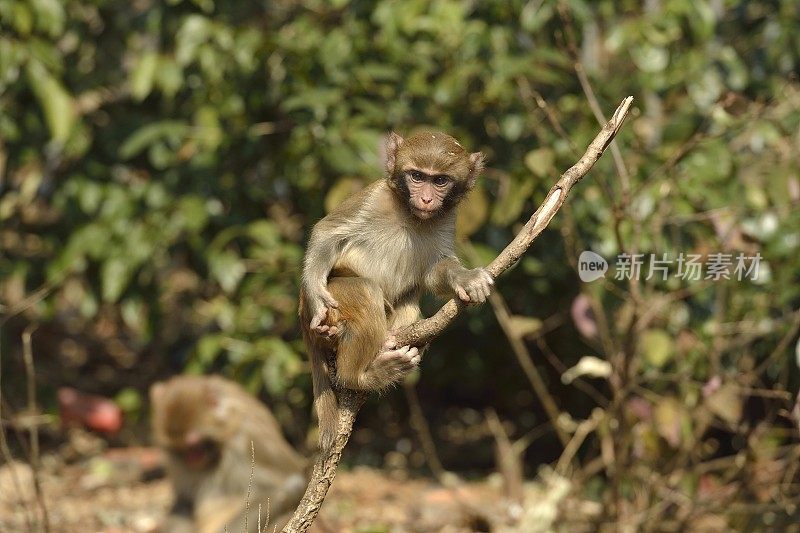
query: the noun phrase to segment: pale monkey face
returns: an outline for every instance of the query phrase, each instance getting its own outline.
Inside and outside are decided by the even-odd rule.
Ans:
[[[433,174],[415,169],[404,170],[405,183],[409,193],[408,203],[413,213],[417,218],[424,220],[432,218],[443,206],[445,201],[453,186],[453,179],[449,176],[442,174]]]

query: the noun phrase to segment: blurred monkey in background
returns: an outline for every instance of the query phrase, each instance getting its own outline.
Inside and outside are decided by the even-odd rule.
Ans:
[[[152,433],[155,443],[163,449],[167,458],[167,470],[174,489],[174,503],[160,530],[166,533],[190,532],[215,533],[225,531],[242,531],[247,514],[248,532],[257,531],[259,503],[261,505],[262,529],[269,509],[269,530],[282,527],[301,498],[306,485],[306,462],[283,437],[278,423],[266,407],[237,384],[218,376],[178,376],[167,381],[154,384],[150,389]],[[245,503],[252,474],[248,513]]]

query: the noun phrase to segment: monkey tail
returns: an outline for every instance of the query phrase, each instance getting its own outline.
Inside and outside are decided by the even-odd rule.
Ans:
[[[327,358],[332,348],[327,345],[317,336],[309,330],[308,325],[311,318],[309,314],[304,292],[301,290],[299,306],[299,312],[303,337],[307,348],[311,366],[314,397],[314,409],[317,415],[319,427],[319,439],[320,449],[324,452],[330,449],[335,439],[338,420],[338,401],[329,376],[327,365]]]
[[[320,447],[323,452],[329,450],[332,446],[336,436],[338,417],[338,401],[330,380],[324,361],[325,353],[314,345],[311,349],[312,376],[314,393],[314,406],[317,414],[319,426],[319,437]]]

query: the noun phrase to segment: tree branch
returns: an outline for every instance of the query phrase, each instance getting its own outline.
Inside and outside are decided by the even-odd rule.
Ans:
[[[512,241],[486,268],[494,279],[517,262],[544,229],[562,205],[571,189],[596,163],[619,131],[632,105],[633,97],[629,96],[623,100],[611,118],[593,140],[580,160],[567,170],[550,190],[542,204]],[[315,518],[334,479],[340,458],[351,433],[355,417],[365,398],[365,394],[347,390],[338,390],[337,394],[339,402],[339,417],[335,441],[330,451],[317,459],[305,493],[289,523],[282,529],[283,533],[304,533]],[[434,316],[419,321],[399,331],[396,336],[398,345],[422,346],[440,334],[466,306],[452,298]]]

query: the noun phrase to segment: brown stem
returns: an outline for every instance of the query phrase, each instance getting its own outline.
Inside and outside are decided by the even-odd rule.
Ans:
[[[43,528],[46,533],[51,531],[49,516],[42,489],[40,467],[40,451],[39,444],[38,423],[32,423],[30,430],[30,444],[31,448],[29,460],[32,471],[36,497],[43,521]],[[27,409],[30,416],[38,415],[38,409],[36,395],[35,368],[32,347],[32,335],[37,326],[33,323],[25,329],[22,336],[23,344],[23,357],[26,371],[27,397]]]
[[[316,517],[327,493],[333,482],[342,453],[351,433],[355,417],[365,398],[365,394],[345,389],[337,391],[339,406],[337,433],[332,448],[325,454],[321,454],[316,461],[306,490],[291,519],[283,528],[282,533],[306,532]]]
[[[430,426],[424,415],[415,385],[406,380],[403,385],[409,407],[410,416],[409,419],[410,424],[416,432],[419,439],[426,462],[434,475],[440,482],[444,481],[446,472],[439,458],[430,428]]]
[[[581,159],[565,172],[550,190],[542,204],[508,246],[485,268],[495,278],[516,263],[545,228],[564,202],[572,187],[593,167],[620,129],[632,105],[633,97],[629,96],[623,100],[613,115],[590,144]],[[365,398],[365,394],[347,390],[338,390],[337,394],[339,402],[339,415],[336,440],[330,450],[317,459],[305,493],[289,523],[282,529],[283,533],[304,533],[315,518],[333,481],[342,452],[349,438],[356,415]],[[451,298],[434,316],[419,321],[399,331],[396,336],[399,345],[423,346],[441,333],[459,313],[464,306]]]
[[[489,297],[489,301],[493,308],[496,318],[507,338],[520,366],[523,370],[552,424],[558,438],[564,447],[569,443],[570,438],[566,431],[557,423],[560,412],[554,399],[548,390],[543,377],[536,367],[532,357],[522,337],[514,332],[511,322],[511,314],[503,297],[497,292],[492,292]]]

